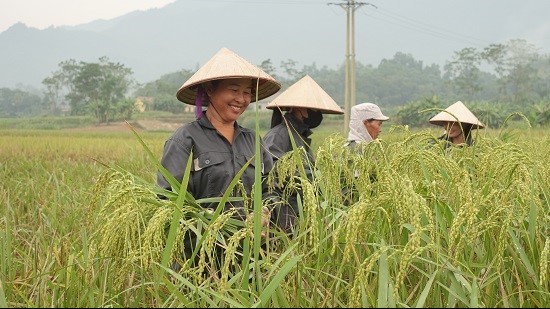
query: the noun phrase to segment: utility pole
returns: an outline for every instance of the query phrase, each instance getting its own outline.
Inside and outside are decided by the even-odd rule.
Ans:
[[[350,114],[352,104],[356,104],[356,83],[355,79],[356,75],[355,70],[356,65],[355,62],[355,22],[354,20],[355,10],[364,5],[370,5],[375,6],[369,3],[360,2],[356,2],[353,0],[345,0],[345,3],[329,3],[329,5],[338,5],[346,11],[346,47],[345,66],[345,70],[344,111],[345,111],[344,118],[345,118],[344,125],[344,133],[346,136],[349,130]]]

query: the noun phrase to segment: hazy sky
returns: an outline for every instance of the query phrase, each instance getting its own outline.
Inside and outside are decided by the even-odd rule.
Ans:
[[[0,0],[0,32],[2,32],[17,22],[22,22],[28,26],[40,29],[46,28],[50,26],[74,25],[86,23],[98,19],[111,19],[136,10],[144,10],[157,7],[161,7],[176,0]]]
[[[484,47],[489,43],[500,43],[509,38],[523,38],[540,47],[543,52],[550,52],[550,0],[374,0],[364,1],[359,0],[355,2],[368,4],[361,7],[356,11],[357,34],[359,38],[363,35],[373,38],[380,27],[400,34],[410,32],[403,40],[413,40],[417,45],[423,37],[427,42],[447,45]],[[163,6],[176,0],[0,0],[0,32],[4,31],[17,22],[22,22],[28,26],[43,29],[52,26],[72,26],[86,23],[99,19],[112,19],[136,10],[144,10]],[[344,3],[346,0],[185,0],[191,5],[201,4],[219,7],[230,6],[243,6],[244,11],[256,8],[281,8],[299,10],[302,6],[311,13],[303,17],[305,23],[329,11],[340,16],[341,22],[340,26],[344,28],[345,12],[336,5],[327,6],[327,4]],[[286,20],[272,20],[271,23],[276,24]],[[435,49],[434,54],[443,52]]]
[[[355,0],[363,5],[355,11],[355,49],[356,60],[364,64],[378,65],[382,59],[391,59],[396,52],[404,52],[427,65],[434,63],[441,65],[452,58],[454,53],[468,47],[483,49],[491,44],[504,43],[512,39],[523,39],[536,46],[540,53],[550,53],[550,0]],[[286,58],[296,60],[299,66],[314,63],[331,67],[342,64],[345,50],[345,30],[346,14],[342,7],[334,4],[343,4],[346,0],[181,0],[179,7],[201,17],[205,24],[200,30],[211,29],[204,36],[205,41],[215,37],[215,46],[205,47],[199,52],[204,56],[179,59],[178,63],[182,68],[191,69],[205,61],[223,45],[255,63],[259,63],[270,57],[275,65]],[[134,11],[162,7],[177,0],[0,0],[0,33],[19,21],[41,30],[51,26],[71,26],[84,24],[100,19],[113,19]],[[242,25],[259,25],[262,38],[256,46],[242,46],[239,50],[232,44],[235,36],[240,34]],[[267,53],[265,46],[273,46],[272,53]],[[258,33],[251,31],[251,38]]]

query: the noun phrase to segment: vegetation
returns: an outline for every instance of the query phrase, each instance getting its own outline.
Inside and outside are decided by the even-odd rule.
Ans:
[[[37,117],[15,118],[0,118],[0,129],[4,130],[11,129],[41,130],[55,130],[71,128],[84,127],[95,125],[95,121],[92,117],[84,116],[67,116],[65,117]]]
[[[312,307],[547,307],[550,301],[548,267],[550,242],[548,238],[550,178],[547,129],[530,129],[524,121],[513,124],[522,129],[478,130],[474,147],[443,150],[429,129],[410,131],[398,125],[383,133],[382,141],[371,143],[360,156],[342,147],[343,139],[334,127],[320,127],[314,135],[317,174],[313,181],[297,178],[307,190],[301,207],[303,212],[297,234],[292,239],[273,230],[268,240],[261,242],[258,218],[253,217],[243,225],[230,220],[226,213],[210,213],[194,207],[193,200],[178,193],[168,200],[157,200],[155,184],[156,165],[168,132],[140,133],[137,137],[130,132],[104,133],[57,131],[0,130],[0,171],[3,181],[0,187],[0,303],[2,307]],[[184,263],[181,271],[173,271],[167,262],[177,258],[180,230],[192,226],[206,238],[196,256],[204,257],[203,263],[193,267]],[[225,264],[213,264],[209,257],[216,242],[227,247]],[[296,170],[290,154],[284,164],[289,170]],[[254,209],[259,202],[253,198],[248,205]]]
[[[539,53],[536,47],[523,40],[511,40],[505,44],[492,44],[480,50],[470,47],[459,50],[442,69],[437,65],[428,65],[416,60],[410,55],[399,52],[391,59],[385,59],[376,67],[357,63],[356,74],[357,102],[375,102],[392,116],[396,116],[402,125],[416,126],[422,122],[420,115],[425,107],[442,109],[459,100],[471,107],[481,119],[494,128],[499,127],[510,113],[517,112],[528,116],[534,126],[544,126],[548,124],[550,109],[550,55]],[[86,115],[94,117],[98,123],[126,120],[136,117],[138,111],[163,111],[177,114],[185,111],[186,106],[175,98],[176,91],[195,71],[183,70],[166,74],[159,79],[143,85],[136,85],[131,78],[132,72],[122,64],[113,63],[102,57],[98,63],[78,62],[72,59],[59,64],[61,69],[42,81],[47,90],[41,94],[32,93],[19,89],[0,89],[0,117],[18,117],[52,115]],[[319,68],[316,64],[304,65],[301,69],[293,59],[283,60],[278,68],[268,58],[259,65],[282,83],[284,89],[308,73],[313,78],[338,102],[344,102],[344,66],[333,69],[325,67]]]
[[[130,119],[134,108],[134,100],[125,98],[133,82],[131,78],[132,71],[121,64],[110,62],[108,58],[102,56],[97,63],[77,62],[73,59],[59,63],[60,70],[51,76],[44,79],[43,83],[47,88],[46,98],[49,103],[52,114],[58,113],[61,108],[61,102],[68,101],[70,115],[93,115],[99,123],[106,123],[119,117]]]
[[[35,115],[43,113],[44,109],[40,96],[33,94],[20,90],[14,90],[7,88],[0,88],[0,115],[7,117],[19,117],[27,115]]]
[[[183,105],[175,100],[175,92],[192,73],[185,70],[167,75],[130,95],[131,71],[102,57],[99,63],[65,61],[54,75],[43,80],[48,92],[43,97],[20,90],[0,89],[0,117],[0,142],[0,307],[393,307],[550,307],[549,263],[550,259],[550,151],[549,146],[550,100],[548,89],[549,58],[519,40],[503,45],[492,45],[480,52],[471,48],[460,51],[446,67],[442,76],[437,66],[427,66],[400,52],[376,68],[358,64],[358,101],[376,101],[391,116],[380,138],[358,153],[345,148],[341,115],[328,115],[312,136],[316,159],[312,181],[303,176],[290,179],[290,185],[302,186],[301,215],[297,232],[292,238],[273,228],[266,238],[261,237],[261,201],[259,192],[245,202],[252,214],[246,222],[233,220],[230,212],[207,211],[185,191],[186,178],[166,200],[159,199],[155,179],[164,142],[171,132],[95,132],[64,129],[120,120],[190,121],[193,112],[180,113]],[[473,147],[444,149],[435,138],[440,134],[434,126],[424,127],[432,113],[462,99],[488,128],[476,131]],[[276,76],[286,86],[308,73],[340,102],[344,68],[334,70],[309,65],[299,70],[291,59],[280,64],[286,77]],[[269,127],[270,115],[249,109],[238,122],[263,134]],[[200,263],[193,265],[180,258],[185,232],[196,233],[202,241],[194,253]],[[294,175],[303,163],[298,149],[279,161],[280,173]],[[148,104],[144,113],[135,114],[135,97]],[[268,59],[260,65],[275,76],[278,72]],[[216,246],[225,248],[220,260],[214,259]],[[219,198],[220,206],[233,197]],[[480,70],[490,64],[493,72]],[[177,260],[181,269],[171,266]],[[260,189],[259,175],[255,188]]]

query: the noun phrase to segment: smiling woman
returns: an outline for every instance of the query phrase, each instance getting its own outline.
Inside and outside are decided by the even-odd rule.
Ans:
[[[226,48],[222,48],[201,68],[183,84],[177,92],[177,98],[187,104],[195,105],[196,120],[181,126],[165,143],[161,164],[167,170],[158,172],[157,182],[159,186],[167,190],[166,196],[170,196],[170,191],[177,192],[180,184],[190,170],[187,190],[195,199],[222,198],[228,190],[233,198],[238,196],[239,200],[225,203],[220,202],[225,211],[231,212],[237,219],[245,219],[249,214],[245,206],[252,192],[253,185],[258,182],[256,170],[261,169],[262,179],[271,169],[273,162],[263,147],[257,147],[256,132],[238,125],[237,121],[254,98],[263,99],[268,97],[280,90],[280,85],[274,78]],[[191,257],[197,235],[186,234],[185,239],[185,248],[184,256]],[[201,205],[205,208],[217,209],[218,203],[211,200]],[[267,199],[270,195],[266,185],[262,195]],[[236,179],[242,185],[232,185]],[[253,160],[254,156],[259,156],[261,160]],[[264,208],[265,214],[269,210]]]
[[[180,127],[166,142],[161,164],[180,182],[183,178],[189,156],[193,156],[193,166],[188,190],[195,198],[220,197],[236,174],[255,154],[255,132],[238,125],[237,120],[246,109],[257,91],[259,100],[269,97],[280,89],[280,84],[265,72],[226,48],[223,48],[177,90],[177,98],[184,103],[195,105],[196,120]],[[251,165],[243,174],[241,178],[248,194],[254,182],[254,169]],[[267,173],[272,165],[271,157],[262,151],[263,165]],[[159,172],[158,183],[161,187],[170,190],[171,186],[164,175]],[[203,112],[203,105],[208,108]]]

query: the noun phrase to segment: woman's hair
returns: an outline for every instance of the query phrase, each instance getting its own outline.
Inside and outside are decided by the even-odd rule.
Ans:
[[[473,144],[472,133],[474,125],[473,124],[465,123],[459,123],[460,126],[462,130],[462,135],[463,133],[465,143],[470,146]],[[444,135],[440,137],[440,139],[444,139],[450,142],[452,141],[449,136],[449,135],[447,130]]]
[[[276,126],[282,122],[282,118],[283,118],[281,111],[279,108],[274,108],[273,111],[271,121],[271,128],[275,127]]]
[[[203,83],[198,87],[202,87],[203,90],[205,94],[203,97],[203,106],[207,106],[211,103],[210,100],[209,96],[207,94],[207,90],[209,90],[214,91],[218,86],[220,82],[220,80],[212,80]]]
[[[473,130],[473,124],[465,123],[461,123],[464,137],[465,141],[467,145],[471,145],[473,141],[471,134],[471,133]]]

